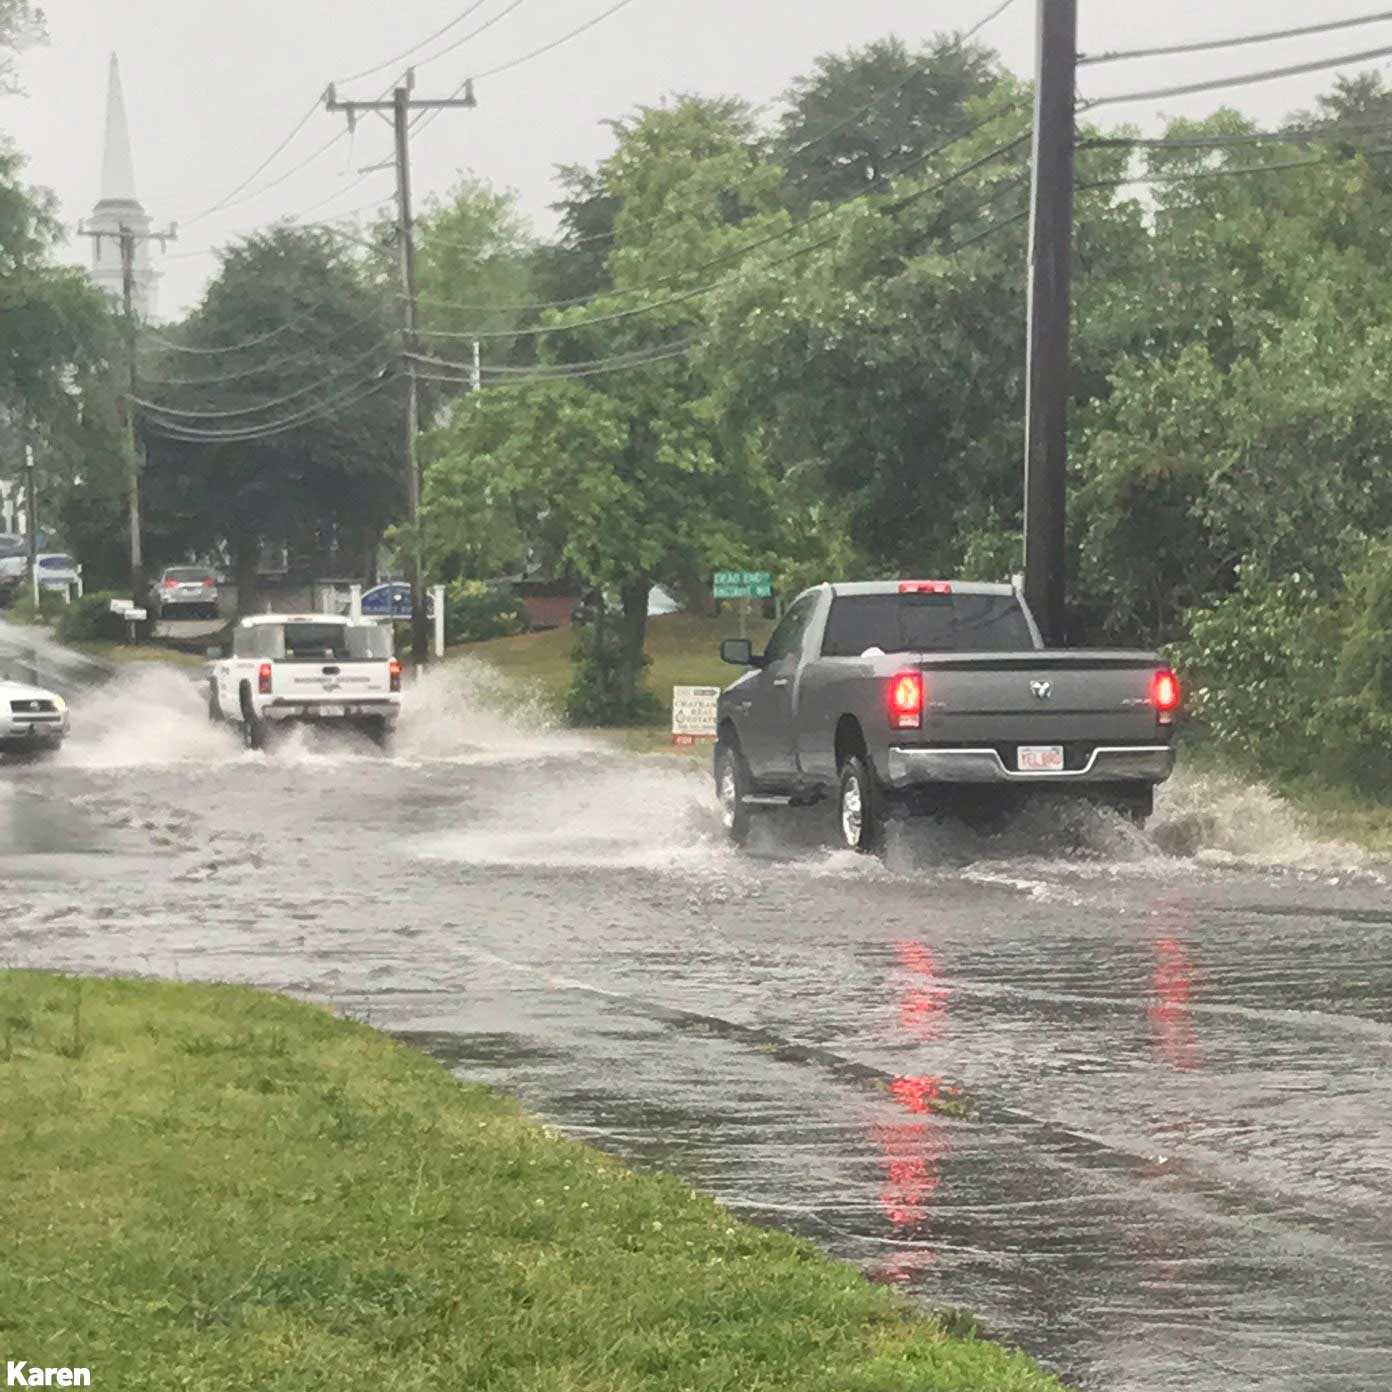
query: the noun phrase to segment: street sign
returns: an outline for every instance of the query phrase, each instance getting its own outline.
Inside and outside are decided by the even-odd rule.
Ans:
[[[772,596],[772,575],[766,572],[717,572],[714,577],[714,597],[719,600],[741,598],[768,598]]]
[[[719,687],[675,687],[673,691],[673,714],[672,731],[674,744],[688,746],[717,737]]]

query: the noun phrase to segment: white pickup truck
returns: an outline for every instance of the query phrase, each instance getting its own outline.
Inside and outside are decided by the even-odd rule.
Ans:
[[[402,668],[394,653],[391,627],[337,615],[315,614],[294,616],[267,614],[244,618],[234,630],[232,653],[218,654],[210,669],[208,704],[210,721],[240,726],[246,745],[254,749],[265,748],[271,731],[291,722],[332,723],[359,729],[385,746],[401,712]]]

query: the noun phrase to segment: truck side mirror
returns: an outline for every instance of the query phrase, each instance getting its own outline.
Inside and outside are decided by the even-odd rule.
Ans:
[[[723,662],[740,667],[753,667],[762,665],[761,661],[757,660],[754,655],[751,641],[747,639],[727,639],[721,643],[721,657]]]

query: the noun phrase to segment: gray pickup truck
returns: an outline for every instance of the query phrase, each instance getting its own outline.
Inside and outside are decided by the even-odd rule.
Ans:
[[[720,696],[714,774],[726,832],[738,844],[747,839],[752,811],[837,799],[837,823],[847,848],[878,851],[890,815],[943,812],[967,818],[993,817],[1047,791],[1091,799],[1142,823],[1153,811],[1154,789],[1174,771],[1173,733],[1181,693],[1175,674],[1148,651],[1046,650],[1023,597],[1011,586],[925,581],[824,585],[803,593],[791,606],[760,657],[745,639],[722,644],[723,660],[751,669]]]

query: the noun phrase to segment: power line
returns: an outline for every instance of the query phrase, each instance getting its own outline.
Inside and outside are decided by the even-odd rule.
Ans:
[[[476,0],[453,19],[420,41],[393,57],[372,67],[348,76],[335,79],[341,85],[347,85],[375,75],[394,67],[423,48],[432,43],[469,18],[485,4],[488,0]]]
[[[317,113],[319,105],[317,97],[307,112],[295,125],[291,131],[262,163],[244,180],[220,201],[190,217],[179,219],[185,228],[233,205],[238,196],[260,177],[293,142],[307,126]]]
[[[1340,155],[1325,155],[1256,165],[1230,166],[1200,170],[1180,171],[1097,180],[1078,185],[1079,192],[1141,184],[1166,184],[1276,172],[1346,163],[1349,157]],[[1392,146],[1358,151],[1356,157],[1380,157],[1392,155]]]
[[[133,395],[130,399],[147,411],[179,420],[233,420],[255,415],[290,404],[339,381],[346,372],[357,367],[387,347],[390,339],[381,339],[368,349],[345,362],[340,370],[282,397],[246,407],[221,411],[190,411],[169,406]]]
[[[628,360],[643,361],[652,354],[653,349],[648,348],[581,361],[520,367],[505,365],[495,365],[482,368],[485,373],[503,375],[534,375],[546,372],[561,372],[622,363]],[[473,366],[424,354],[410,354],[412,360],[434,370],[454,371],[466,375],[472,375]],[[686,339],[660,346],[658,351],[693,348],[701,341],[698,335]]]
[[[1078,65],[1094,65],[1148,58],[1173,56],[1253,45],[1350,29],[1385,22],[1392,21],[1392,10],[1359,17],[1264,33],[1244,35],[1231,38],[1144,49],[1112,51],[1096,55],[1079,56]]]
[[[1392,129],[1392,122],[1384,118],[1373,122],[1350,123],[1334,122],[1313,126],[1288,128],[1284,130],[1186,137],[1094,137],[1078,142],[1079,151],[1104,148],[1116,148],[1196,150],[1217,149],[1263,143],[1317,143],[1332,136],[1379,133]]]
[[[339,408],[356,405],[385,388],[395,377],[386,368],[363,379],[337,396],[283,420],[241,430],[219,431],[205,431],[157,420],[150,421],[156,434],[165,438],[194,443],[247,443],[283,434]]]
[[[421,60],[417,67],[423,67],[453,53],[461,47],[505,19],[521,6],[526,0],[512,0],[509,4],[501,11],[449,45]],[[460,91],[464,90],[461,83]]]
[[[574,331],[595,325],[616,322],[688,302],[714,292],[730,282],[728,276],[704,286],[643,305],[565,324],[522,329],[469,332],[420,329],[422,337],[456,339],[529,338]],[[627,293],[649,291],[689,275],[694,275],[743,258],[753,252],[793,236],[845,206],[868,196],[867,191],[853,195],[783,229],[736,248],[687,271],[641,287],[630,287]],[[1030,137],[1025,133],[996,147],[977,159],[956,169],[937,183],[917,192],[915,198],[943,190],[1025,143]],[[837,238],[833,236],[799,249],[771,264],[778,265],[829,244]],[[592,297],[589,302],[615,296],[613,292]],[[912,163],[922,164],[924,157]]]
[[[1080,102],[1078,110],[1086,111],[1105,106],[1181,96],[1256,84],[1384,58],[1392,54],[1392,47],[1383,47],[1348,55],[1224,78],[1130,93],[1111,95]]]
[[[872,195],[876,190],[866,189],[839,199],[795,222],[785,229],[731,250],[685,271],[672,274],[638,286],[623,287],[566,299],[527,305],[497,306],[470,305],[422,298],[419,302],[432,308],[477,313],[535,313],[576,307],[603,299],[623,298],[665,288],[691,275],[698,275],[791,235],[826,218],[843,207]],[[1011,102],[997,108],[910,161],[893,174],[896,178],[915,172],[933,159],[976,134],[995,121],[1019,109],[1021,102]],[[991,151],[980,160],[953,172],[943,184],[932,186],[926,193],[949,185],[987,162],[1013,150],[1029,138],[1025,133]],[[527,331],[496,331],[493,337],[510,337]],[[457,337],[478,337],[482,335],[459,333]],[[450,336],[440,332],[432,336]]]
[[[692,347],[682,347],[671,351],[655,353],[636,361],[627,361],[609,366],[597,366],[577,371],[557,373],[538,373],[504,381],[496,381],[489,388],[490,392],[500,390],[530,386],[545,382],[562,382],[612,374],[617,372],[634,370],[660,363],[674,361],[690,354]],[[421,380],[453,385],[471,385],[471,379],[450,376],[420,373]],[[485,377],[489,376],[493,369],[484,369]]]
[[[573,39],[597,26],[612,15],[627,7],[634,0],[618,0],[609,8],[556,39],[509,61],[474,75],[474,79],[479,81],[502,74],[556,49]]]
[[[196,356],[215,356],[231,354],[261,346],[278,338],[312,318],[322,306],[314,304],[274,330],[239,344],[213,347],[203,347],[180,344],[158,334],[146,333],[147,341],[153,342],[170,351]]]

